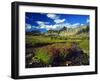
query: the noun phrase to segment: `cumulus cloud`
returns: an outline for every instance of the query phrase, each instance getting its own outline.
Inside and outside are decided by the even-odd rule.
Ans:
[[[47,30],[54,29],[55,30],[56,29],[56,25],[47,25],[45,26]]]
[[[76,23],[71,25],[72,27],[76,27],[80,26],[80,23]]]
[[[59,17],[55,14],[47,14],[47,17],[53,19],[57,19]]]
[[[49,24],[49,22],[37,21],[36,23],[40,25],[47,24]]]
[[[27,29],[31,29],[33,27],[29,24],[25,24],[25,28]]]
[[[44,24],[44,22],[38,21],[37,20],[37,24],[40,24],[38,25],[43,24]]]
[[[65,23],[61,25],[69,28],[71,27],[71,24],[69,23]]]
[[[64,19],[55,19],[54,22],[57,23],[62,23],[66,20]]]
[[[56,24],[52,25],[54,24],[49,25],[49,22],[38,21],[36,22],[39,26],[39,28],[44,28],[48,30],[52,29],[55,30],[58,28],[56,27],[60,27],[60,24]],[[61,21],[60,20],[60,22],[61,22]]]
[[[52,30],[50,29],[54,30],[58,30],[62,28],[62,25],[54,24],[56,25],[45,25],[45,28],[48,30]]]
[[[46,25],[50,23],[49,22],[37,21],[37,25],[38,24],[40,28],[46,28]]]
[[[40,25],[39,28],[44,28],[48,30],[53,29],[55,30],[56,29],[56,25],[48,25],[42,24],[44,25]]]
[[[74,28],[80,26],[82,24],[78,23],[71,24],[69,23],[63,23],[59,24],[49,25],[44,24],[39,26],[41,27],[39,28],[44,28],[48,30],[52,29],[53,30],[58,30],[64,27],[70,28],[70,27]]]
[[[56,29],[57,26],[60,26],[56,24],[54,25],[51,24],[50,26],[48,22],[37,21],[37,23],[39,26],[39,28],[44,28],[48,30],[52,29]]]
[[[53,15],[49,14],[50,19],[51,18],[54,20],[55,24],[49,24],[49,22],[38,21],[36,22],[39,26],[39,28],[44,28],[48,30],[53,29],[54,30],[58,30],[64,27],[69,27],[67,28],[73,27],[71,28],[77,27],[83,24],[77,23],[72,24],[67,22],[66,24],[65,21],[67,20],[63,19],[57,19],[59,18],[55,19],[57,18],[53,19],[54,18],[55,16],[56,15],[52,14]]]
[[[82,26],[85,24],[80,24]]]
[[[67,20],[65,19],[61,19],[59,15],[53,14],[47,14],[47,17],[53,20],[56,24],[61,23],[62,23]]]

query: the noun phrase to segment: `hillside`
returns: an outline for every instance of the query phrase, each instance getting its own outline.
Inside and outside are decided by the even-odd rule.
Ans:
[[[44,34],[47,35],[53,35],[58,36],[56,35],[63,36],[68,36],[79,35],[84,34],[88,35],[89,30],[89,26],[86,25],[85,27],[85,25],[83,26],[82,26],[74,28],[63,27],[62,29],[58,30],[50,30]]]

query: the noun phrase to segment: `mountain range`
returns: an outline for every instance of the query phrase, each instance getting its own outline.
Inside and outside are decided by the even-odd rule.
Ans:
[[[80,26],[73,28],[69,27],[71,28],[65,27],[65,26],[58,30],[52,30],[54,29],[47,30],[44,28],[39,29],[41,28],[35,28],[32,30],[33,29],[29,30],[28,31],[27,29],[26,34],[36,34],[34,35],[39,34],[52,35],[58,35],[58,34],[62,36],[65,35],[71,35],[85,33],[89,33],[89,25],[83,25],[85,26]]]

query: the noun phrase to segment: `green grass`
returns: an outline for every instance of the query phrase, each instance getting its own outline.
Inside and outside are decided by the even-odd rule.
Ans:
[[[33,36],[29,35],[29,37],[27,34],[26,39],[26,44],[31,44],[34,48],[36,44],[37,45],[38,45],[37,49],[36,47],[34,54],[36,55],[32,58],[35,58],[39,60],[39,62],[45,63],[47,65],[51,64],[53,59],[55,56],[55,55],[60,54],[61,58],[64,59],[69,53],[67,50],[67,48],[71,48],[73,42],[77,42],[79,47],[85,52],[83,53],[87,53],[85,54],[84,55],[84,59],[83,63],[85,64],[88,63],[88,59],[87,59],[89,55],[89,39],[85,36],[81,37],[83,36],[77,36],[79,35],[74,36],[64,37],[57,37],[53,36],[55,37],[47,36],[40,36],[42,35],[38,36]],[[42,44],[43,46],[40,47],[38,46]]]
[[[42,49],[37,49],[35,53],[35,58],[36,58],[40,61],[46,64],[50,64],[51,60],[51,56],[49,55],[47,51],[41,48]]]
[[[51,37],[49,36],[45,37],[47,36],[26,36],[26,44],[32,44],[30,45],[35,46],[37,43],[37,45],[41,44],[45,44],[43,45],[48,44],[61,43],[68,43],[66,44],[70,43],[75,42],[79,43],[80,48],[81,48],[87,53],[89,53],[89,41],[90,40],[86,39],[86,37],[84,38],[83,39],[81,35],[81,37],[79,36],[75,36],[65,37],[68,39],[64,39],[64,36],[62,40],[61,38],[63,37],[59,38],[61,37],[55,37],[51,39]]]
[[[89,53],[89,40],[82,40],[80,44],[79,45],[83,50],[86,54],[87,52],[87,56]]]
[[[51,39],[51,37],[39,36],[26,36],[26,43],[28,44],[32,44],[33,46],[37,44],[49,44],[62,42],[66,42],[66,40],[55,39]]]
[[[80,37],[79,40],[78,37],[76,41],[75,37],[70,37],[72,38],[66,37],[67,38],[63,37],[52,37],[54,38],[47,36],[49,37],[41,36],[26,36],[26,43],[28,44],[32,44],[34,46],[36,44],[46,44],[46,43],[50,44],[55,43],[68,42],[80,42],[81,41]]]

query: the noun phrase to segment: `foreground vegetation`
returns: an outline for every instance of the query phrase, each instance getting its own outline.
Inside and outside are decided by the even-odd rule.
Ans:
[[[43,67],[47,67],[64,66],[70,66],[85,65],[89,65],[89,36],[88,38],[84,33],[79,35],[65,36],[54,36],[38,35],[26,35],[26,68]]]

